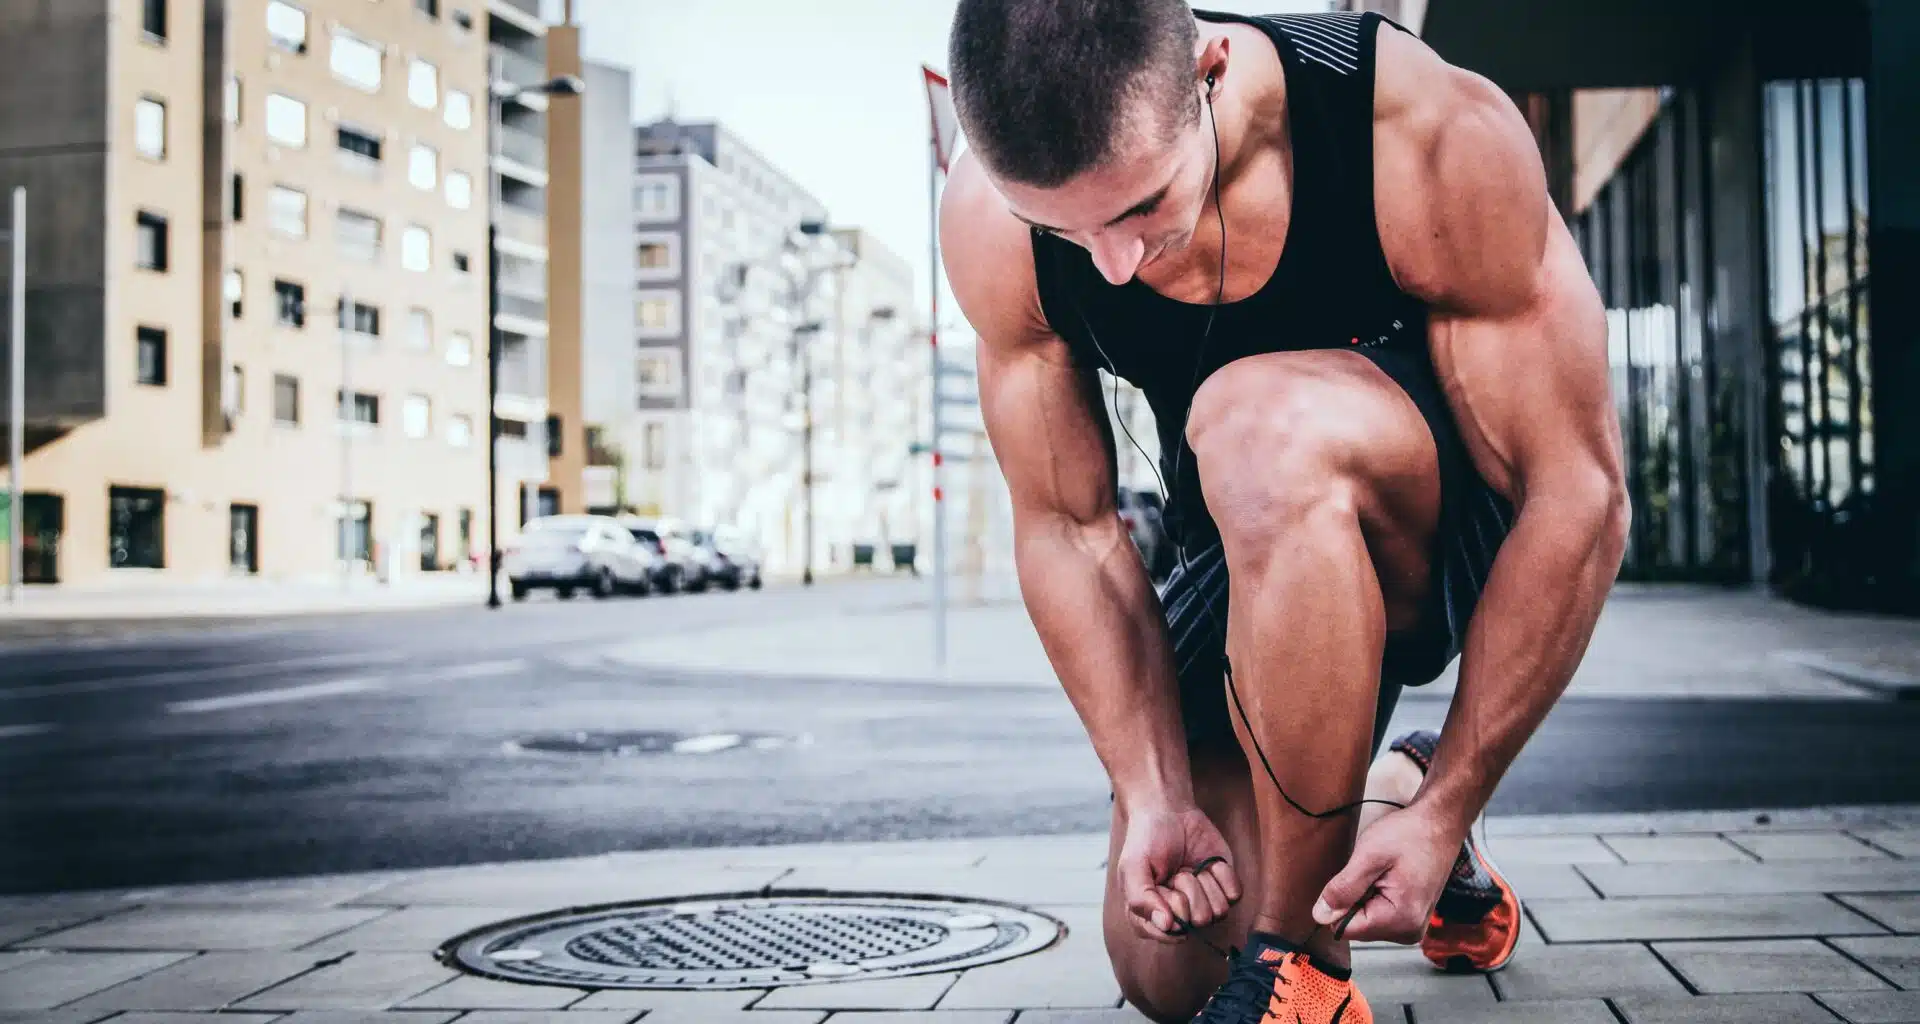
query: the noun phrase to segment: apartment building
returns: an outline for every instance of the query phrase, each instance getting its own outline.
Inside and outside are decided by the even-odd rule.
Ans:
[[[760,539],[773,572],[798,568],[805,515],[801,449],[801,369],[793,309],[767,289],[773,274],[755,274],[756,290],[733,303],[722,301],[720,281],[738,263],[765,265],[778,260],[787,239],[802,222],[825,223],[823,204],[719,124],[663,121],[635,128],[634,213],[637,286],[635,320],[637,407],[624,448],[630,454],[630,502],[642,510],[707,523],[733,523]],[[822,305],[801,315],[831,316],[823,288],[814,297]]]
[[[478,553],[485,535],[485,194],[486,13],[475,0],[69,0],[0,5],[0,188],[23,183],[30,191],[25,572],[29,580],[91,583],[120,574],[200,578],[239,572],[296,578],[336,572],[343,563],[397,572],[449,568]]]

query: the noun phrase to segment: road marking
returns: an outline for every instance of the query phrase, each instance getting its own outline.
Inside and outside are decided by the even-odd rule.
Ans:
[[[110,692],[177,684],[250,678],[267,672],[291,669],[322,667],[344,663],[379,664],[403,660],[404,654],[356,654],[330,655],[200,669],[185,669],[135,676],[0,688],[0,701],[66,696]]]
[[[529,667],[529,661],[518,659],[477,663],[451,667],[441,670],[423,672],[409,678],[409,681],[432,682],[447,680],[461,680],[513,674]]]
[[[0,739],[6,739],[33,736],[53,732],[56,727],[50,724],[39,723],[0,726]]]
[[[304,685],[210,698],[169,703],[166,710],[173,714],[191,714],[288,703],[314,699],[375,691],[384,688],[384,683],[378,678],[356,677]]]
[[[737,734],[708,734],[687,738],[676,742],[672,748],[675,753],[686,754],[704,754],[715,753],[731,749],[744,743],[744,738]]]

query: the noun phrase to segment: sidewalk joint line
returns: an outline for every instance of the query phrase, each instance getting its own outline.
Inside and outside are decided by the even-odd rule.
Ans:
[[[1846,960],[1866,971],[1873,977],[1888,985],[1890,991],[1906,991],[1898,983],[1869,964],[1837,945],[1832,936],[1822,936],[1815,940],[1837,953]]]
[[[1697,997],[1702,995],[1701,991],[1660,952],[1654,942],[1648,941],[1639,944],[1647,948],[1651,955],[1680,983],[1690,996]]]
[[[1615,1018],[1621,1024],[1632,1024],[1624,1012],[1617,1004],[1614,997],[1603,997],[1602,1001]]]
[[[1820,895],[1849,913],[1856,915],[1883,929],[1887,935],[1899,935],[1899,930],[1876,917],[1871,913],[1849,905],[1839,898],[1841,894],[1831,893],[1821,893]]]

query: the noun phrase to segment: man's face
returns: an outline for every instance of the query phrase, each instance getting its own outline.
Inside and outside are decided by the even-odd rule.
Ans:
[[[1016,217],[1036,228],[1056,234],[1088,250],[1104,277],[1116,286],[1132,280],[1145,265],[1190,243],[1211,189],[1215,151],[1205,113],[1175,129],[1171,136],[1162,128],[1128,128],[1112,159],[1058,187],[1045,189],[994,178],[994,183]],[[1150,125],[1151,119],[1135,118],[1130,123]]]

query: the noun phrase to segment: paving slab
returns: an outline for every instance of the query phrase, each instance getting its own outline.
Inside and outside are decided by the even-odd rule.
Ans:
[[[1732,942],[1659,943],[1653,948],[1700,993],[1731,993],[1846,991],[1872,991],[1892,988],[1888,984],[1823,944],[1810,940],[1759,940]]]
[[[1628,995],[1659,997],[1683,997],[1689,995],[1684,985],[1646,946],[1635,944],[1614,945],[1548,946],[1527,949],[1516,956],[1507,968],[1491,976],[1492,985],[1504,1001],[1540,1001]]]
[[[1870,992],[1866,993],[1820,993],[1815,997],[1822,1003],[1839,1014],[1851,1024],[1920,1024],[1920,992]]]
[[[368,1011],[313,1010],[297,1012],[278,1018],[278,1024],[447,1024],[458,1015],[457,1011]]]
[[[1773,863],[1582,865],[1578,869],[1606,898],[1664,896],[1758,895],[1792,893],[1850,893],[1920,891],[1920,861],[1889,860],[1881,861],[1830,861]]]
[[[941,1009],[1095,1009],[1116,1007],[1122,997],[1106,951],[1098,907],[1039,907],[1041,911],[1066,923],[1069,933],[1048,951],[966,971],[936,1006]]]
[[[238,1003],[242,1009],[374,1011],[387,1009],[461,975],[439,964],[424,952],[400,953],[362,952],[293,979]],[[448,1009],[463,1009],[467,1007],[444,1007]]]
[[[418,952],[431,950],[461,934],[487,925],[553,910],[552,906],[491,907],[427,906],[394,909],[369,921],[302,946],[300,950],[331,953],[354,951]]]
[[[1898,856],[1908,858],[1920,858],[1920,829],[1908,828],[1891,828],[1887,829],[1852,829],[1852,834]]]
[[[486,978],[463,975],[400,1003],[398,1008],[441,1009],[526,1009],[533,1010],[566,1008],[584,998],[588,993],[582,990],[553,986],[509,983]]]
[[[1830,939],[1830,943],[1858,961],[1877,974],[1903,989],[1920,989],[1920,936],[1882,936],[1878,937]]]
[[[297,908],[327,908],[351,900],[371,890],[404,879],[405,873],[389,872],[376,874],[319,876],[304,878],[258,880],[163,887],[143,893],[140,902],[149,905],[267,906]]]
[[[27,962],[6,972],[4,984],[0,984],[0,1011],[31,1011],[55,1008],[186,959],[193,954],[181,952],[158,953],[81,952],[54,954]]]
[[[639,1011],[604,1010],[596,1011],[552,1010],[481,1010],[468,1013],[460,1018],[461,1024],[626,1024],[639,1018]]]
[[[1017,1024],[1140,1024],[1148,1020],[1145,1016],[1130,1008],[1097,1010],[1037,1010],[1020,1013],[1014,1019]]]
[[[109,1016],[109,1011],[81,1011],[69,1009],[26,1011],[0,1011],[0,1024],[92,1024]]]
[[[1613,1000],[1629,1024],[1833,1024],[1840,1019],[1806,994],[1783,994],[1691,996],[1673,998],[1652,998],[1640,996],[1626,996]]]
[[[100,900],[64,901],[51,899],[44,901],[22,901],[0,904],[0,948],[50,933],[135,910],[139,905],[121,900],[104,901]]]
[[[670,1009],[650,1012],[642,1018],[645,1024],[820,1024],[826,1017],[826,1012],[809,1010],[706,1012],[693,1013]]]
[[[0,952],[0,972],[22,965],[30,961],[49,955],[49,951],[43,950],[17,950],[13,951]]]
[[[1104,901],[1105,874],[1093,868],[1024,870],[1004,867],[930,871],[924,869],[810,868],[798,870],[776,882],[775,890],[800,890],[821,889],[839,891],[922,894],[981,898],[1029,905],[1041,903],[1060,905],[1098,906]]]
[[[142,1011],[127,1013],[111,1018],[120,1024],[265,1024],[276,1019],[274,1014],[236,1013]]]
[[[1714,863],[1725,862],[1750,863],[1756,859],[1746,851],[1716,835],[1618,835],[1600,837],[1627,864]]]
[[[1837,900],[1862,913],[1895,932],[1920,933],[1920,892],[1906,893],[1852,894],[1835,896]]]
[[[1573,901],[1528,900],[1526,907],[1549,941],[1558,943],[1727,938],[1805,937],[1882,934],[1884,930],[1871,920],[1822,896],[1803,894],[1759,896],[1667,897]]]
[[[1401,947],[1394,949],[1358,949],[1353,952],[1354,980],[1376,1010],[1385,1005],[1427,1001],[1490,1006],[1496,1002],[1496,995],[1484,976],[1447,974],[1436,970],[1417,949]]]
[[[1599,899],[1598,895],[1573,866],[1561,864],[1511,864],[1501,861],[1497,867],[1525,902],[1540,899]]]
[[[1763,862],[1806,860],[1874,860],[1887,858],[1890,854],[1841,832],[1833,831],[1805,832],[1729,833],[1725,838],[1730,842],[1753,854]]]
[[[206,953],[93,995],[76,1004],[77,1008],[170,1011],[217,1010],[314,968],[319,957],[294,953],[267,952],[221,953]]]
[[[768,994],[767,990],[682,991],[622,989],[608,989],[594,992],[585,999],[570,1006],[569,1010],[612,1009],[635,1009],[653,1011],[671,1010],[691,1014],[701,1012],[720,1014],[743,1010]]]
[[[843,1011],[828,1015],[828,1024],[1006,1024],[1014,1019],[1014,1011]]]
[[[1412,1018],[1415,1024],[1618,1024],[1617,1019],[1604,1001],[1592,999],[1498,1004],[1492,1007],[1440,1003],[1412,1005]]]
[[[931,1010],[958,978],[958,973],[937,974],[820,985],[801,985],[775,989],[754,1005],[754,1009],[888,1010]]]
[[[1518,865],[1531,864],[1619,864],[1622,860],[1592,835],[1502,836],[1489,825],[1489,836],[1484,845],[1486,853],[1504,870]]]
[[[291,910],[238,907],[144,907],[125,914],[43,935],[27,942],[26,946],[75,950],[259,950],[290,949],[382,916],[385,911],[376,908]]]
[[[710,868],[700,871],[647,873],[611,868],[597,858],[591,865],[535,864],[434,873],[383,886],[354,900],[355,905],[542,906],[552,908],[668,898],[699,894],[758,892],[789,872],[784,866],[741,869]]]

